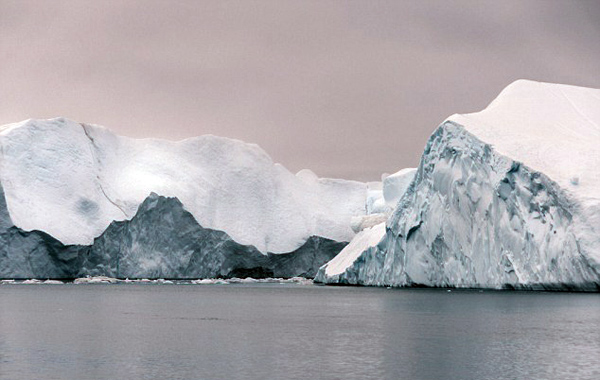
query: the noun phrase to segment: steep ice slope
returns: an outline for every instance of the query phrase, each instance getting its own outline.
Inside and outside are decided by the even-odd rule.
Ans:
[[[202,227],[225,231],[237,244],[254,246],[261,252],[283,253],[292,252],[304,244],[311,235],[338,241],[349,241],[354,234],[350,227],[351,216],[365,214],[366,185],[358,182],[318,178],[306,175],[295,176],[280,165],[276,164],[258,146],[216,136],[204,136],[177,142],[149,139],[139,140],[117,136],[102,127],[81,124],[62,118],[49,120],[30,120],[5,126],[0,133],[0,150],[2,155],[0,178],[10,216],[15,226],[27,231],[43,231],[67,245],[87,245],[103,233],[112,221],[132,219],[143,200],[152,192],[165,196],[177,197]]]
[[[430,286],[501,287],[599,290],[600,284],[600,90],[518,80],[506,88],[486,110],[476,114],[452,116],[438,128],[429,140],[415,178],[388,222],[386,234],[376,249],[367,249],[343,274],[321,279],[326,282],[374,285],[408,286],[417,284]]]
[[[318,272],[315,281],[320,282],[336,283],[340,281],[340,276],[359,259],[364,252],[374,252],[384,236],[386,231],[386,221],[390,215],[398,201],[406,191],[416,173],[416,169],[412,168],[407,168],[386,177],[382,184],[382,191],[377,195],[381,198],[372,203],[381,203],[384,205],[383,212],[371,214],[353,219],[353,229],[358,233],[345,248],[330,261],[321,267]]]
[[[359,232],[346,247],[330,261],[320,268],[315,279],[316,282],[320,282],[335,283],[339,282],[339,276],[344,274],[345,271],[354,264],[359,257],[367,252],[375,251],[377,248],[377,244],[381,241],[386,232],[385,221],[372,227],[368,227]]]

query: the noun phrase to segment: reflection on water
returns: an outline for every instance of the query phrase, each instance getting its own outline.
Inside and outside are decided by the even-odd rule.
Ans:
[[[586,294],[417,290],[397,290],[289,285],[227,285],[223,286],[165,285],[72,285],[47,286],[0,285],[0,379],[302,379],[600,379],[600,294]]]

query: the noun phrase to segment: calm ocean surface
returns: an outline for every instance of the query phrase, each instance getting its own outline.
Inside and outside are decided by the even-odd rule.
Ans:
[[[398,379],[491,379],[600,379],[600,294],[586,294],[425,290],[399,290],[310,286],[293,284],[213,285],[72,285],[0,285],[0,379]]]

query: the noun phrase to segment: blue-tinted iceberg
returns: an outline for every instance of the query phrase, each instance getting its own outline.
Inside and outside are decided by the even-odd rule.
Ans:
[[[327,274],[327,266],[322,268],[317,278],[321,282],[367,285],[596,290],[600,289],[600,90],[527,81],[517,81],[508,87],[484,111],[474,114],[452,116],[439,126],[428,141],[415,177],[386,224],[386,230],[379,243],[370,242],[343,272]]]

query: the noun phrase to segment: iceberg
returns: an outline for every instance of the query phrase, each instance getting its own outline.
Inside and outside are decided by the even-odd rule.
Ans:
[[[482,112],[451,116],[438,127],[428,141],[415,176],[398,202],[379,242],[370,241],[366,244],[351,242],[346,249],[356,246],[363,251],[348,265],[337,257],[319,271],[319,282],[384,286],[414,286],[578,290],[599,291],[600,285],[600,90],[566,85],[519,80],[510,85]],[[342,274],[328,267],[343,268]]]
[[[103,127],[78,123],[64,118],[47,120],[29,120],[0,127],[0,278],[75,278],[89,276],[105,276],[123,278],[195,278],[229,276],[273,277],[315,276],[317,268],[337,254],[355,234],[351,227],[351,218],[366,214],[367,185],[361,182],[322,178],[307,170],[294,174],[275,162],[257,145],[215,136],[203,136],[176,142],[154,139],[134,139],[116,135]]]

